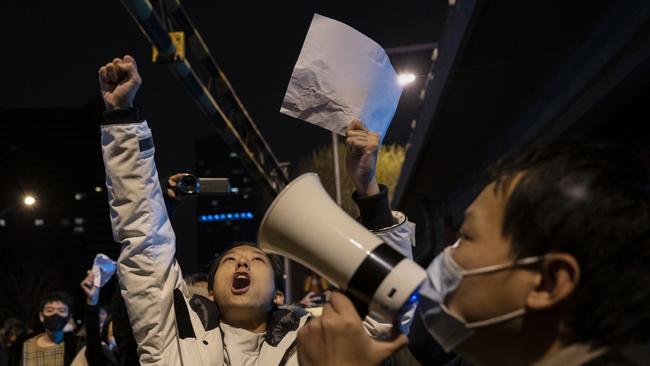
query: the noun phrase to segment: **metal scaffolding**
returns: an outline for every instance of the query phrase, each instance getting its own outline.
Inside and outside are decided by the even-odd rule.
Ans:
[[[256,180],[274,196],[281,191],[288,182],[288,175],[282,168],[265,140],[224,74],[218,66],[202,38],[178,0],[160,0],[160,9],[156,11],[148,0],[121,0],[151,43],[157,50],[159,62],[165,63],[172,72],[182,83],[203,111],[214,124],[225,143],[238,155],[244,166]],[[174,42],[169,33],[173,31],[179,31],[185,33],[180,42]],[[183,51],[186,40],[189,52]]]

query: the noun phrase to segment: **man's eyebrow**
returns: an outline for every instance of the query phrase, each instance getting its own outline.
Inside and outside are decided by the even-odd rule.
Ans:
[[[221,258],[219,259],[219,263],[221,263],[227,259],[231,257],[232,257],[232,253],[228,252],[224,254],[223,254]]]

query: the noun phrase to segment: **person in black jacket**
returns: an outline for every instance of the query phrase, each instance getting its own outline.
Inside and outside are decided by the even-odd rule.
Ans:
[[[26,324],[17,318],[9,318],[4,321],[2,329],[0,331],[0,366],[8,366],[9,362],[9,350],[14,342],[24,337],[28,332]]]
[[[88,271],[86,278],[81,282],[81,286],[87,297],[86,308],[86,319],[85,323],[86,333],[86,342],[85,355],[88,365],[95,366],[115,366],[119,364],[116,352],[114,339],[112,335],[112,324],[109,318],[104,325],[107,331],[106,343],[102,341],[99,314],[100,307],[98,303],[100,288],[94,285],[94,276],[92,271]]]
[[[86,347],[81,355],[86,361],[89,366],[139,366],[137,351],[137,345],[132,333],[126,308],[118,285],[113,294],[110,305],[111,315],[106,319],[103,329],[100,325],[99,311],[102,307],[97,305],[100,289],[94,286],[94,275],[89,271],[87,277],[82,281],[81,286],[87,296],[86,313]]]

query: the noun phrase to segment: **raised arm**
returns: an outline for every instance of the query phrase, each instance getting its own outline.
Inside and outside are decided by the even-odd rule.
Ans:
[[[186,295],[186,290],[180,269],[175,259],[175,236],[168,217],[154,160],[154,146],[151,131],[145,121],[140,121],[133,107],[133,100],[141,82],[136,63],[132,57],[126,56],[103,66],[99,71],[100,90],[107,110],[105,114],[107,123],[101,127],[101,141],[114,239],[123,246],[118,262],[118,273],[121,289],[127,308],[142,365],[157,365],[175,358],[178,349],[174,344],[176,332],[173,305],[173,292],[177,287]]]
[[[414,225],[408,222],[405,215],[396,211],[391,211],[388,201],[388,190],[386,186],[379,184],[376,179],[376,167],[378,154],[380,146],[380,136],[376,133],[369,131],[359,120],[354,120],[349,123],[346,132],[347,153],[346,162],[347,173],[355,185],[356,191],[352,196],[359,209],[361,223],[387,243],[407,257],[412,259],[412,253]]]
[[[380,146],[380,135],[369,130],[358,120],[354,120],[349,123],[346,132],[346,138],[347,151],[346,164],[347,172],[354,184],[356,189],[353,198],[359,209],[361,223],[386,243],[407,257],[412,259],[412,248],[414,244],[414,224],[409,222],[404,214],[390,209],[388,198],[388,190],[386,186],[378,183],[375,177],[378,153]],[[370,313],[364,320],[364,325],[369,334],[375,337],[383,337],[390,334],[393,325],[390,319],[383,319],[377,314]],[[403,315],[400,321],[400,331],[408,334],[415,310],[414,306]]]
[[[104,366],[108,363],[103,355],[99,323],[99,310],[98,301],[100,292],[100,288],[94,285],[94,277],[92,271],[88,271],[86,276],[80,285],[86,295],[85,318],[86,342],[85,356],[89,366],[90,365]]]

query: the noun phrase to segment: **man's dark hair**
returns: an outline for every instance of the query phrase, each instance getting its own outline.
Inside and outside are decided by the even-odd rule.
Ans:
[[[596,346],[609,345],[613,346],[646,341],[650,338],[650,228],[650,196],[647,167],[630,151],[622,147],[592,142],[560,142],[546,145],[539,145],[502,159],[489,170],[497,188],[505,192],[516,178],[520,178],[511,193],[506,206],[502,235],[511,239],[514,254],[518,257],[534,256],[552,252],[564,252],[574,256],[582,269],[580,280],[568,306],[564,319],[576,341],[590,343]]]
[[[62,291],[57,291],[46,294],[41,300],[40,306],[39,308],[41,312],[45,309],[46,304],[54,302],[59,301],[67,305],[68,309],[68,312],[71,316],[74,312],[74,301],[71,295],[66,292]]]
[[[255,243],[249,242],[235,242],[220,253],[219,256],[212,261],[209,267],[208,276],[208,290],[213,292],[213,285],[216,273],[217,270],[225,254],[226,254],[231,250],[237,247],[244,246],[248,246],[260,249]],[[273,258],[265,253],[264,254],[269,260],[269,262],[273,270],[275,289],[277,291],[285,292],[285,286],[283,274],[277,258]]]

